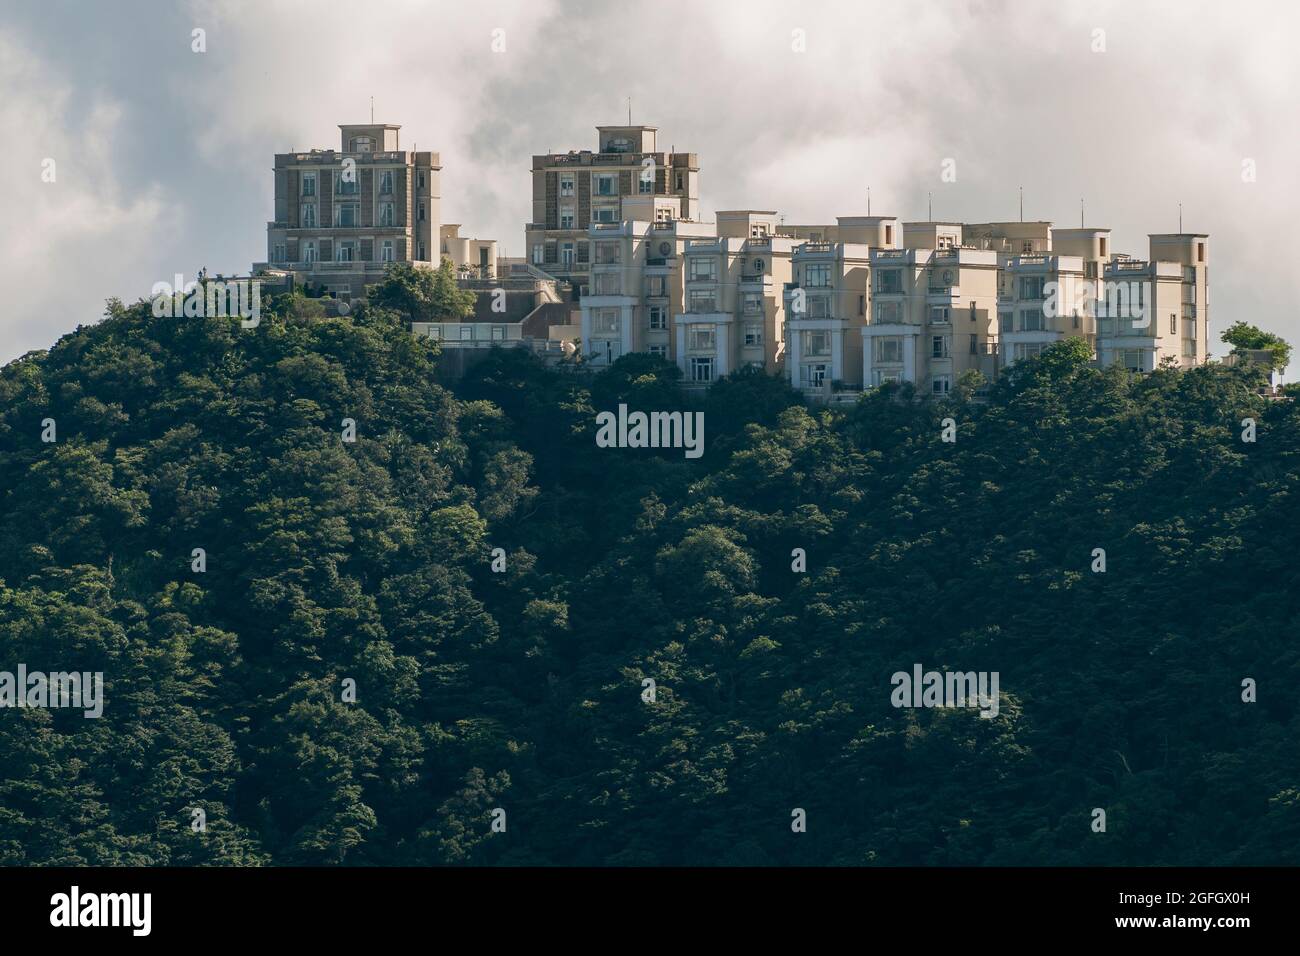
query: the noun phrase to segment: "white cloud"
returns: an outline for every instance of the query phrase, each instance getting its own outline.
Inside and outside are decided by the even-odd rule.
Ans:
[[[105,299],[116,293],[120,275],[131,273],[158,238],[165,206],[152,189],[127,194],[120,181],[113,151],[122,107],[107,96],[93,95],[74,120],[69,107],[76,90],[5,32],[0,32],[0,127],[8,131],[5,213],[7,228],[0,232],[0,283],[4,291],[4,318],[0,333],[4,361],[35,348],[48,348],[59,335],[99,318]]]
[[[1174,230],[1181,200],[1186,229],[1211,233],[1212,332],[1239,318],[1300,339],[1286,264],[1272,265],[1289,240],[1300,189],[1291,168],[1300,140],[1293,116],[1300,68],[1289,46],[1300,16],[1287,2],[953,2],[901,3],[661,0],[657,5],[573,2],[335,4],[204,0],[161,14],[150,4],[91,11],[79,29],[104,35],[115,59],[66,51],[66,17],[26,13],[1,46],[6,130],[37,128],[50,149],[105,158],[105,167],[83,173],[60,165],[61,200],[44,195],[30,155],[14,157],[17,219],[28,227],[2,239],[6,270],[23,263],[21,306],[0,324],[0,358],[7,358],[95,317],[105,296],[136,297],[158,278],[204,266],[230,273],[264,257],[274,153],[336,142],[337,124],[366,118],[373,94],[379,121],[402,123],[402,145],[438,150],[443,160],[443,218],[518,255],[531,211],[529,164],[534,152],[594,147],[595,125],[622,121],[632,96],[634,120],[660,126],[661,145],[700,154],[703,208],[776,208],[794,223],[864,212],[868,184],[874,213],[921,219],[932,191],[936,218],[982,221],[1017,216],[1017,186],[1025,186],[1025,216],[1075,225],[1084,197],[1089,223],[1113,228],[1116,248],[1144,256],[1147,233]],[[207,29],[208,53],[189,53],[189,31]],[[1241,183],[1242,158],[1258,161],[1258,183]],[[940,181],[940,163],[956,159],[957,183]],[[491,52],[493,29],[505,29],[506,52]],[[1106,30],[1106,53],[1092,53],[1093,30]],[[806,53],[790,49],[795,28],[806,30]],[[125,169],[111,161],[125,146],[134,158]]]

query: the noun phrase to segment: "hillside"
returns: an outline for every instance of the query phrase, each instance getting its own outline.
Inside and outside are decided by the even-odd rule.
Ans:
[[[0,709],[0,864],[1300,864],[1300,571],[1300,414],[1292,402],[1263,403],[1246,370],[1212,366],[1140,377],[1089,368],[1075,348],[1060,346],[997,383],[985,400],[918,401],[879,391],[848,410],[807,409],[780,381],[748,373],[723,382],[696,405],[706,420],[705,455],[595,446],[597,410],[685,408],[672,367],[635,355],[593,379],[543,369],[521,351],[494,354],[451,392],[434,383],[436,349],[380,309],[333,320],[301,316],[282,299],[254,330],[227,319],[151,319],[147,304],[125,307],[0,370],[0,669],[103,671],[105,707],[99,720],[65,709]],[[891,674],[914,667],[999,672],[999,712],[892,707]],[[791,833],[791,809],[806,810],[807,833]],[[1241,441],[1243,418],[1257,419],[1257,442]],[[1258,681],[1258,702],[1242,702],[1243,679]],[[1091,831],[1093,808],[1107,810],[1107,832]],[[507,811],[506,833],[490,830],[495,807]],[[794,548],[806,551],[807,573],[791,571]],[[505,549],[506,571],[492,571],[492,549]],[[1095,548],[1105,549],[1106,573],[1093,573]],[[950,416],[957,441],[940,440]]]

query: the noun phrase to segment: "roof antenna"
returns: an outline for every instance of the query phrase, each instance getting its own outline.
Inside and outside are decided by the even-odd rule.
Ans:
[[[871,205],[870,188],[868,185],[867,190],[867,206],[868,218],[871,214]]]
[[[932,193],[927,193],[928,201],[928,220],[932,222],[933,221],[932,204]]]
[[[370,121],[373,126],[374,120],[374,98],[372,95],[370,98]]]
[[[1080,203],[1081,211],[1081,228],[1085,228],[1084,205],[1084,201],[1081,197]]]
[[[630,96],[628,99],[628,125],[631,126],[632,124],[632,99]]]
[[[1179,208],[1179,233],[1181,234],[1183,230],[1182,219],[1182,204],[1181,202],[1178,204]]]
[[[1019,186],[1020,206],[1020,222],[1024,222],[1023,215],[1023,186]]]

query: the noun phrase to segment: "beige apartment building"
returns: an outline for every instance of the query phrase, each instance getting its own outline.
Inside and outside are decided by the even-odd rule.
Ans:
[[[910,382],[920,393],[945,396],[967,371],[976,370],[991,378],[996,373],[998,262],[997,252],[964,244],[962,223],[928,222],[903,223],[902,248],[874,248],[870,260],[871,279],[868,323],[860,332],[863,341],[861,383],[868,388],[892,382]]]
[[[1097,228],[1057,229],[1048,226],[1046,239],[1036,244],[1035,250],[1016,253],[999,252],[1001,274],[998,299],[1000,364],[1004,367],[1020,360],[1036,356],[1056,342],[1072,337],[1084,339],[1095,354],[1097,334],[1096,304],[1105,265],[1110,253],[1110,231]]]
[[[1132,370],[1150,372],[1167,359],[1180,367],[1190,367],[1208,361],[1208,236],[1202,233],[1150,234],[1148,259],[1142,260],[1123,255],[1114,256],[1105,266],[1105,299],[1098,305],[1104,316],[1098,319],[1097,354],[1102,366],[1118,363]]]
[[[686,384],[703,386],[746,365],[777,369],[783,360],[785,324],[781,290],[789,280],[794,239],[778,234],[778,215],[771,210],[721,210],[712,224],[673,218],[635,218],[619,223],[593,223],[589,228],[591,260],[587,293],[580,298],[583,351],[594,365],[607,365],[628,352],[644,351],[680,365]],[[653,205],[632,207],[635,216],[650,215]]]
[[[255,263],[252,272],[269,271],[293,274],[296,279],[318,291],[346,300],[364,295],[366,285],[378,281],[390,262],[438,263],[440,235],[440,154],[402,150],[398,124],[340,125],[340,148],[276,154],[274,166],[274,219],[267,223],[267,262]]]
[[[794,247],[792,279],[784,288],[787,337],[786,371],[793,387],[819,392],[841,387],[862,389],[862,331],[867,326],[870,300],[870,261],[873,248],[896,248],[901,239],[901,226],[894,217],[839,217],[835,226],[795,227],[795,232],[808,237]]]
[[[609,225],[627,221],[699,220],[699,163],[696,154],[659,150],[655,126],[598,126],[598,151],[585,150],[534,155],[532,165],[533,216],[524,233],[530,263],[551,275],[571,281],[580,292],[591,274],[592,254],[590,228],[593,224]]]

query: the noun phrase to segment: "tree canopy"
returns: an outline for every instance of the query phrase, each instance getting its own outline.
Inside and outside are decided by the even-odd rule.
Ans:
[[[1140,375],[1093,367],[1059,345],[981,392],[923,401],[888,386],[843,409],[807,408],[781,379],[746,370],[690,400],[675,388],[675,368],[646,356],[628,357],[593,378],[546,368],[523,350],[494,351],[450,391],[435,383],[436,346],[407,332],[404,320],[435,297],[402,299],[410,276],[395,268],[376,303],[343,317],[308,316],[273,300],[256,330],[229,319],[152,319],[147,304],[111,305],[108,316],[0,369],[0,666],[104,672],[104,716],[52,708],[0,709],[0,864],[665,864],[1295,864],[1300,862],[1300,648],[1297,644],[1300,430],[1295,403],[1263,401],[1245,370],[1213,366]],[[689,460],[677,449],[597,448],[595,414],[621,403],[704,412],[706,454]],[[924,668],[999,672],[1000,711],[894,708],[890,674]],[[1108,832],[1092,832],[1093,808],[1106,809]],[[807,832],[791,832],[793,809],[806,811]],[[58,439],[42,442],[43,420],[54,419]]]

